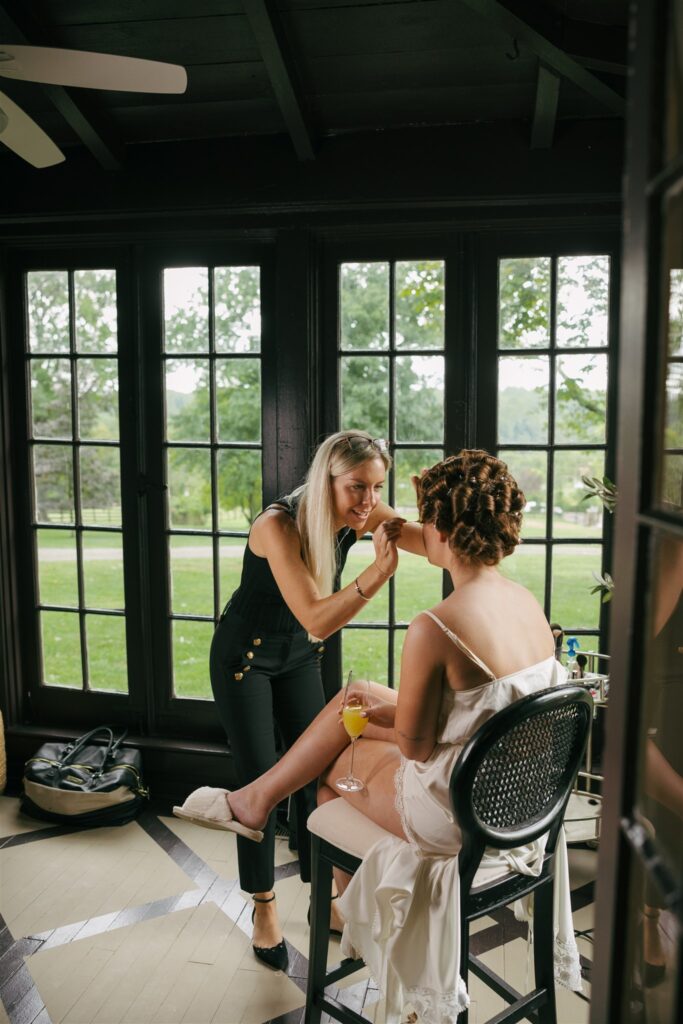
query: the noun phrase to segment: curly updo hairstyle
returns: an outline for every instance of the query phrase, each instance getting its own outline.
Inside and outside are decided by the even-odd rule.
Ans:
[[[450,548],[461,558],[472,564],[494,565],[513,552],[519,541],[525,498],[504,462],[481,450],[462,450],[459,454],[450,457],[430,468],[418,479],[417,494],[420,522],[433,524],[439,531],[448,535]]]

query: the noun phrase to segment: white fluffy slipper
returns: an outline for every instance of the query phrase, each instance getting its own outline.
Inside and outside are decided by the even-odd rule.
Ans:
[[[256,842],[261,842],[264,836],[263,831],[252,829],[242,824],[233,817],[229,802],[229,791],[221,788],[207,787],[200,787],[189,795],[182,806],[173,806],[173,815],[207,828],[231,831]]]

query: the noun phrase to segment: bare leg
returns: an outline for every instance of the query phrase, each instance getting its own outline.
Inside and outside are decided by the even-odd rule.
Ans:
[[[339,717],[340,703],[339,696],[335,696],[278,762],[255,781],[231,793],[230,805],[237,820],[252,828],[261,827],[274,807],[284,798],[320,776],[346,751],[350,742]],[[382,801],[386,802],[389,780],[386,765],[391,762],[393,769],[390,780],[392,796],[389,802],[393,811],[393,773],[399,761],[398,749],[389,741],[393,739],[393,732],[370,724],[358,744],[357,752],[359,769],[365,771],[364,780],[381,790],[372,800],[358,801],[364,794],[343,794],[381,824],[385,823],[373,814],[374,809],[381,811]],[[377,695],[385,699],[396,699],[395,693],[377,684],[371,684]],[[340,773],[345,766],[341,760],[333,770]],[[393,748],[393,756],[389,756],[389,748]],[[333,774],[332,783],[339,775]]]
[[[252,941],[253,945],[267,948],[275,946],[282,940],[282,932],[277,912],[276,899],[269,902],[254,902],[254,919]],[[274,895],[273,891],[265,891],[252,894],[264,901]]]

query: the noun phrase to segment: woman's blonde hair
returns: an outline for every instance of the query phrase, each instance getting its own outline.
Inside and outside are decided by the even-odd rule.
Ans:
[[[296,516],[296,524],[301,539],[302,557],[316,583],[321,596],[329,596],[333,590],[336,572],[336,539],[335,514],[332,487],[333,478],[346,474],[367,461],[379,458],[383,461],[386,471],[391,468],[392,463],[385,441],[372,438],[368,432],[357,430],[347,430],[332,434],[318,446],[311,463],[304,484],[289,496],[299,498]]]

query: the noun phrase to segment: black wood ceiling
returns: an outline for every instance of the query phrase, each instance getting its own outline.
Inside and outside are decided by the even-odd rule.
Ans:
[[[0,89],[26,110],[68,155],[72,146],[86,147],[104,168],[125,165],[127,146],[153,142],[183,142],[244,136],[288,135],[300,160],[313,160],[326,136],[425,126],[518,122],[527,134],[530,148],[549,148],[567,121],[623,118],[629,0],[292,0],[30,0],[0,0],[0,41],[74,48],[162,60],[186,66],[189,87],[182,97],[62,89],[1,79]],[[2,163],[19,160],[2,148]]]

